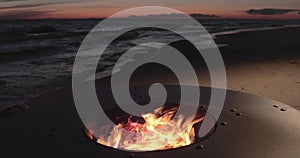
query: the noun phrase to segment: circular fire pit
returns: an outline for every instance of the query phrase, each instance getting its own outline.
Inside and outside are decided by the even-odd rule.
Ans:
[[[72,157],[84,157],[97,158],[101,157],[116,158],[164,158],[168,157],[177,158],[197,158],[201,157],[218,158],[222,157],[227,158],[268,158],[279,157],[298,158],[300,154],[300,139],[299,135],[300,131],[300,123],[299,125],[300,111],[288,105],[273,100],[252,95],[228,90],[224,107],[216,125],[214,130],[206,137],[187,146],[178,148],[175,150],[163,150],[147,152],[130,152],[109,147],[96,143],[90,140],[83,131],[82,123],[75,109],[71,91],[63,91],[59,90],[43,95],[26,103],[33,107],[27,111],[17,114],[1,123],[0,128],[1,151],[3,155],[11,157],[37,157],[57,157],[58,155]],[[199,105],[208,105],[210,98],[210,94],[211,88],[199,87],[201,97]],[[165,87],[170,90],[167,103],[174,105],[177,103],[175,91],[176,85],[170,85]],[[112,121],[116,114],[109,111],[115,111],[118,106],[113,107],[114,103],[106,102],[104,109]],[[105,86],[110,85],[102,81],[98,83],[103,92],[107,92]],[[132,95],[138,99],[140,92],[138,88]],[[99,97],[107,97],[106,101],[111,99],[107,95],[99,93]],[[205,112],[206,110],[204,106],[200,106],[199,111]],[[147,100],[147,96],[143,96],[140,100]],[[122,113],[118,116],[126,116],[126,113]],[[95,119],[99,117],[95,116],[90,119]],[[175,99],[175,103],[170,101]]]
[[[84,127],[84,131],[89,138],[98,144],[118,149],[138,152],[159,150],[174,149],[190,145],[199,142],[212,134],[215,129],[214,127],[205,136],[201,137],[197,135],[205,116],[213,125],[215,119],[210,115],[205,115],[206,113],[205,106],[200,106],[197,112],[196,116],[189,116],[189,111],[185,112],[185,116],[181,115],[176,118],[173,117],[177,111],[179,106],[174,103],[173,104],[169,103],[160,108],[155,109],[152,113],[143,114],[142,117],[138,117],[124,113],[121,109],[116,108],[107,111],[113,120],[112,121],[116,124],[113,126],[108,125],[103,127],[97,125],[97,117],[92,118],[89,125],[91,126],[88,128],[93,130],[91,131]],[[99,136],[97,138],[93,135]]]

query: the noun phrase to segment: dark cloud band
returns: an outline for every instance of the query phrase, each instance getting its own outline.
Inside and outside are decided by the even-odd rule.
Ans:
[[[300,10],[290,9],[280,9],[270,8],[267,8],[263,9],[250,9],[246,11],[245,12],[249,14],[256,15],[280,15],[287,14],[287,13],[299,11]]]

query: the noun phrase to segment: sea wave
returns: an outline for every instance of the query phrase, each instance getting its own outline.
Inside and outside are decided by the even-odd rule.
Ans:
[[[16,104],[20,104],[26,98],[31,97],[49,90],[71,84],[72,67],[76,53],[83,39],[94,26],[102,20],[97,19],[73,20],[63,20],[48,19],[44,20],[1,20],[0,25],[0,89],[0,107],[10,106]],[[96,77],[99,78],[107,76],[117,60],[125,50],[138,44],[144,41],[151,41],[164,42],[176,38],[182,38],[167,31],[152,30],[150,31],[140,30],[122,38],[115,44],[113,50],[108,50],[100,64],[98,64]],[[204,20],[200,20],[201,24],[214,36],[230,34],[246,31],[253,31],[271,29],[275,29],[285,27],[296,27],[300,26],[300,22],[287,20],[271,20],[267,21],[255,20],[227,20],[217,19],[211,20],[208,19]],[[111,32],[124,29],[121,25],[117,25],[97,31],[102,32]],[[89,64],[85,64],[77,73],[89,68]],[[199,41],[203,46],[208,45],[206,41]],[[188,33],[193,26],[190,26],[185,33]],[[88,54],[92,57],[98,54]],[[221,42],[217,46],[224,46]]]

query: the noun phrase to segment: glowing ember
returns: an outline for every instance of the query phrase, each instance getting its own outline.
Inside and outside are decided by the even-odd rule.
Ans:
[[[142,115],[145,123],[133,122],[130,117],[127,122],[122,124],[115,125],[109,133],[105,135],[101,135],[96,141],[101,144],[112,147],[122,149],[128,150],[145,151],[160,150],[165,149],[175,148],[188,145],[194,142],[195,137],[194,126],[197,123],[201,122],[205,117],[195,118],[186,118],[180,114],[177,118],[173,118],[178,108],[175,107],[170,109],[166,110],[162,108],[156,109],[154,114],[150,113]],[[92,139],[92,134],[88,131],[86,131],[90,138]]]

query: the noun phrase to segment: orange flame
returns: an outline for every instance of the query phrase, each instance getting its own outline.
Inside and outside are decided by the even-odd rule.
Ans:
[[[97,139],[97,143],[108,146],[121,149],[139,151],[147,151],[160,150],[180,147],[188,145],[194,142],[195,137],[194,126],[197,123],[203,121],[204,117],[194,119],[194,117],[186,118],[180,114],[177,118],[173,118],[178,108],[175,107],[167,110],[160,108],[156,109],[154,114],[150,113],[141,115],[145,121],[145,123],[134,122],[129,118],[127,123],[123,124],[121,123],[114,126],[112,131],[106,135],[102,135]],[[92,135],[90,131],[87,131],[87,135],[92,139]]]

